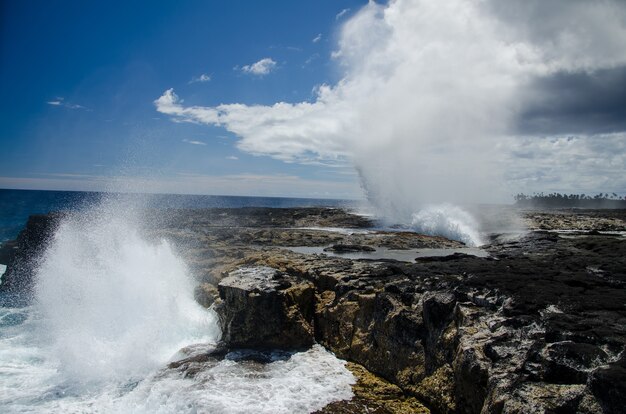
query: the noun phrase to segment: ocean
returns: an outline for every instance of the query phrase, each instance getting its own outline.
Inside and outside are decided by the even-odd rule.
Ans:
[[[347,207],[355,204],[349,201],[282,198],[163,195],[141,195],[40,191],[0,190],[0,241],[15,239],[29,215],[63,210],[75,212],[63,221],[38,264],[35,288],[23,306],[0,298],[0,413],[308,413],[319,409],[331,402],[351,397],[354,378],[343,362],[319,346],[285,357],[279,355],[270,363],[262,365],[240,360],[234,355],[214,363],[192,377],[167,367],[169,362],[212,349],[220,338],[220,331],[215,312],[200,306],[193,298],[194,283],[184,263],[166,240],[147,242],[138,232],[139,208],[184,208],[257,206],[270,207],[322,206]]]

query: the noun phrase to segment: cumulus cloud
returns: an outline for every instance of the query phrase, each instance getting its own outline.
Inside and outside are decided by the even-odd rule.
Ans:
[[[319,87],[317,102],[293,104],[281,102],[272,106],[233,104],[225,104],[215,107],[185,106],[172,89],[167,90],[155,103],[158,111],[171,116],[177,122],[189,122],[222,126],[242,138],[236,143],[240,150],[257,155],[269,155],[281,160],[291,162],[310,162],[321,158],[327,160],[339,160],[347,155],[344,143],[336,139],[344,131],[352,115],[351,109],[346,104],[330,102],[336,99],[330,88],[326,86]]]
[[[189,82],[189,84],[196,83],[203,83],[211,81],[211,76],[208,74],[202,74],[199,76],[193,77]]]
[[[418,206],[433,202],[502,200],[509,196],[510,182],[531,182],[532,172],[541,170],[538,154],[549,154],[560,149],[566,160],[583,147],[588,154],[602,154],[602,143],[620,141],[614,136],[587,134],[560,146],[548,145],[546,140],[519,137],[521,120],[533,118],[529,108],[542,106],[551,99],[540,86],[542,82],[555,82],[561,74],[574,73],[589,77],[626,66],[626,5],[617,1],[590,2],[578,1],[510,1],[505,8],[500,1],[450,0],[445,2],[398,0],[382,5],[371,2],[348,19],[341,28],[335,56],[345,76],[334,85],[321,85],[311,102],[287,103],[281,102],[271,105],[224,104],[215,107],[185,106],[170,88],[155,102],[158,111],[170,115],[175,121],[201,123],[220,126],[238,136],[238,149],[291,162],[351,161],[357,170],[367,197],[382,209],[406,216]],[[595,164],[576,172],[563,169],[553,177],[564,185],[578,175],[612,176]],[[607,167],[623,173],[624,167],[617,158]],[[536,154],[535,158],[522,158],[523,151]],[[525,178],[517,175],[524,171],[530,172]],[[546,184],[538,179],[537,186]]]
[[[277,64],[273,59],[269,58],[264,58],[254,63],[249,65],[245,65],[241,67],[242,72],[258,76],[263,76],[268,74],[276,68]]]

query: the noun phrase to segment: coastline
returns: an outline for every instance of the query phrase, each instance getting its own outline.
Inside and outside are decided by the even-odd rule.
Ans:
[[[157,215],[142,231],[149,240],[168,239],[187,264],[197,281],[196,300],[206,306],[225,301],[227,289],[219,283],[239,268],[268,267],[291,279],[291,286],[305,283],[313,287],[314,295],[303,305],[312,317],[296,323],[309,323],[314,340],[339,357],[357,364],[351,370],[361,382],[377,383],[372,389],[395,387],[393,393],[357,392],[354,400],[330,404],[322,413],[358,412],[353,404],[380,412],[407,412],[407,404],[422,404],[435,413],[506,412],[565,410],[583,412],[618,412],[624,399],[626,331],[626,274],[626,239],[618,231],[624,231],[624,211],[529,212],[524,214],[532,231],[512,239],[493,235],[483,250],[489,253],[488,258],[462,254],[422,258],[409,262],[386,259],[350,259],[335,255],[299,253],[287,248],[297,246],[361,246],[401,250],[427,248],[459,249],[460,243],[441,238],[406,232],[391,233],[373,229],[370,220],[341,210],[317,208],[271,209],[264,208],[177,210],[151,213]],[[10,281],[1,288],[24,289],[25,285],[9,280],[18,277],[17,267],[26,260],[36,256],[53,229],[57,215],[35,217],[11,248],[15,255],[5,277]],[[328,228],[352,229],[356,231],[333,231]],[[559,235],[561,230],[576,230]]]

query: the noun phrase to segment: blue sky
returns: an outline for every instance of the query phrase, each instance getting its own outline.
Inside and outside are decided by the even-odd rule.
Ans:
[[[327,197],[359,197],[357,180],[351,169],[289,163],[264,156],[256,156],[237,150],[235,137],[223,128],[186,123],[176,123],[156,111],[153,102],[168,88],[175,88],[188,105],[216,105],[221,103],[268,104],[279,101],[304,101],[312,99],[314,86],[339,80],[341,73],[330,57],[340,23],[366,2],[345,0],[293,1],[196,1],[174,2],[123,1],[105,2],[61,1],[26,1],[2,2],[0,31],[0,145],[4,157],[0,167],[0,187],[59,189],[101,189],[115,183],[152,177],[146,191]],[[275,63],[269,74],[255,74],[242,68],[268,57]],[[203,185],[177,185],[187,177],[209,177]]]
[[[540,0],[428,0],[358,1],[354,0],[276,1],[123,1],[21,1],[0,2],[0,187],[341,198],[367,197],[380,207],[400,210],[437,202],[508,202],[516,192],[626,193],[626,4],[622,1]]]

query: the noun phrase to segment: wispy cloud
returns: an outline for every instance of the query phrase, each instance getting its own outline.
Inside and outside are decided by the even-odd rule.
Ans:
[[[315,60],[319,58],[321,56],[317,53],[312,54],[314,55],[309,56],[309,58],[307,58],[303,65],[303,68],[309,65]]]
[[[319,42],[322,38],[322,34],[320,33],[312,39],[312,42],[315,43]]]
[[[302,48],[298,46],[288,45],[282,45],[278,44],[280,45],[272,45],[267,48],[270,50],[284,50],[292,52],[302,52],[303,50]]]
[[[201,74],[200,76],[196,76],[192,78],[189,82],[189,84],[198,83],[203,83],[211,81],[211,75],[207,74]]]
[[[238,160],[239,158],[235,156],[234,156],[230,155],[232,156],[227,156],[226,159],[231,160]]]
[[[337,20],[341,18],[350,11],[350,8],[346,8],[342,10],[335,16],[336,21]]]
[[[273,59],[268,57],[269,58],[264,58],[252,64],[248,65],[244,65],[241,69],[242,72],[258,76],[262,76],[266,75],[276,69],[277,63]]]
[[[195,140],[183,139],[182,142],[194,145],[202,145],[200,146],[208,145],[204,142]]]
[[[70,109],[86,109],[83,105],[73,104],[65,101],[63,97],[57,97],[53,100],[45,102],[49,105],[54,106],[61,106]]]

